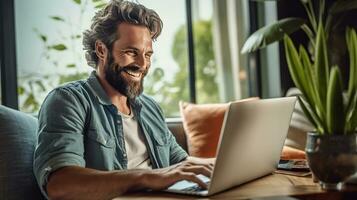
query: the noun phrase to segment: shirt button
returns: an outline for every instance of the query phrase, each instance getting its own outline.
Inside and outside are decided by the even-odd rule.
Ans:
[[[126,158],[127,156],[126,152],[125,154],[124,152],[123,157]]]
[[[50,167],[46,167],[44,170],[48,172],[49,172],[53,169]]]
[[[106,145],[107,141],[103,138],[101,138],[101,142]]]

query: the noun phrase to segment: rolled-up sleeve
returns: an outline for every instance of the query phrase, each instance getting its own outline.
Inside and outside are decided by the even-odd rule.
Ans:
[[[188,155],[184,149],[177,143],[175,138],[171,132],[169,130],[169,134],[170,152],[170,165],[172,165],[180,162],[184,160],[188,157]]]
[[[47,197],[46,186],[48,177],[50,173],[62,167],[69,166],[85,166],[85,161],[83,157],[84,152],[83,137],[83,132],[86,114],[85,109],[84,102],[69,90],[62,88],[57,88],[48,95],[41,108],[39,115],[39,135],[38,144],[35,151],[34,160],[34,173],[43,194]]]

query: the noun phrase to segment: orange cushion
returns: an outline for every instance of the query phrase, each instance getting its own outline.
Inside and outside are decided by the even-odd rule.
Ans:
[[[221,128],[223,121],[224,115],[228,104],[202,104],[198,105],[190,103],[184,102],[180,102],[180,110],[183,122],[183,126],[185,131],[187,135],[188,143],[188,151],[190,156],[198,157],[202,157],[206,158],[215,157],[218,142]]]
[[[285,145],[282,151],[281,158],[281,159],[285,160],[298,159],[306,159],[306,155],[304,151],[290,147],[286,146]]]
[[[196,104],[184,102],[180,101],[179,105],[184,129],[187,135],[188,145],[188,152],[190,156],[208,158],[215,157],[223,120],[228,103],[209,104]],[[281,159],[305,159],[305,152],[300,150],[295,149],[290,147],[284,146],[282,153]],[[248,98],[248,99],[239,100],[241,101],[254,100],[259,98]]]
[[[188,138],[188,147],[189,155],[197,157],[201,157],[208,158],[215,157],[221,129],[225,113],[229,103],[207,104],[196,104],[184,102],[179,102],[181,115],[183,122],[183,126]],[[249,98],[238,101],[244,101],[257,99],[259,98]]]

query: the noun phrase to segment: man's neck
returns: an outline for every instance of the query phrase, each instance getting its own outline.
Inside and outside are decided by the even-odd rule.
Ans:
[[[131,112],[130,107],[128,103],[128,98],[124,95],[119,92],[109,84],[105,78],[105,75],[100,72],[100,70],[98,70],[97,73],[97,77],[98,77],[100,82],[106,93],[110,99],[112,103],[113,104],[114,104],[121,113],[129,115]]]

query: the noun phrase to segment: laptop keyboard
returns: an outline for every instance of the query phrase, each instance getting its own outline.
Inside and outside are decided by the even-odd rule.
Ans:
[[[199,185],[195,185],[184,189],[182,189],[182,191],[189,192],[198,192],[208,190],[203,188],[202,189]],[[209,185],[209,182],[207,182],[207,185]]]

